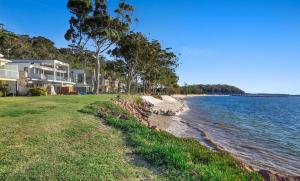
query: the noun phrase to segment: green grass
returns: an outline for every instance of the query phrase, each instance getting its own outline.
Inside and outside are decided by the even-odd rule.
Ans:
[[[121,112],[124,114],[128,114],[127,112],[109,102],[98,102],[84,108],[82,112],[97,115],[104,118],[108,124],[123,131],[127,136],[128,142],[137,154],[141,156],[150,163],[155,166],[160,167],[165,177],[171,180],[262,180],[261,176],[256,173],[251,173],[240,167],[238,163],[228,154],[224,152],[213,152],[200,144],[196,141],[191,139],[185,139],[177,138],[165,132],[158,132],[148,128],[140,123],[132,117],[127,120],[122,120],[115,117],[113,112]],[[106,114],[98,111],[101,108],[112,110],[112,113]]]
[[[133,152],[133,148],[127,146],[127,135],[118,129],[112,128],[104,124],[97,117],[80,112],[83,108],[97,101],[103,103],[116,96],[114,95],[102,95],[98,96],[64,96],[40,97],[0,98],[0,180],[136,180],[148,178],[153,179],[162,179],[152,167],[144,167]]]
[[[165,132],[157,132],[141,124],[129,116],[129,120],[121,120],[112,115],[106,115],[99,111],[101,107],[110,109],[114,112],[128,113],[119,107],[114,105],[109,100],[116,95],[102,95],[98,96],[64,96],[40,97],[0,98],[0,180],[143,180],[147,179],[154,180],[261,180],[260,176],[255,173],[250,173],[239,167],[232,157],[225,153],[214,153],[194,140],[177,138]],[[132,97],[133,102],[139,102],[140,98]],[[99,116],[104,118],[100,120]]]

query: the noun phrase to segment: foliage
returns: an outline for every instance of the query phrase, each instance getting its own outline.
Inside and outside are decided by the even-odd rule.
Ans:
[[[133,7],[123,2],[120,3],[118,8],[114,11],[118,17],[114,17],[108,13],[106,0],[93,0],[95,1],[85,0],[81,1],[77,0],[68,0],[68,8],[72,16],[69,22],[70,26],[65,35],[66,39],[72,42],[72,46],[76,48],[78,52],[79,51],[85,48],[93,48],[93,52],[96,59],[95,63],[96,77],[94,91],[95,95],[99,93],[99,85],[100,63],[100,59],[111,47],[115,43],[120,40],[120,37],[129,30],[131,19],[130,13],[134,10]]]
[[[29,90],[29,95],[32,96],[46,96],[47,94],[47,93],[46,89],[40,88],[32,88],[30,89]]]
[[[175,72],[175,69],[178,65],[178,58],[176,54],[172,52],[170,48],[163,49],[160,44],[156,39],[150,42],[148,51],[143,60],[147,60],[142,64],[140,64],[139,72],[141,79],[143,82],[143,88],[145,93],[150,93],[154,94],[161,93],[172,93],[174,88],[177,87],[178,78]]]
[[[119,66],[119,70],[123,71],[122,75],[125,75],[127,83],[127,92],[130,94],[132,90],[131,86],[134,80],[141,80],[140,89],[145,93],[157,93],[157,90],[161,90],[161,91],[173,88],[177,85],[178,77],[176,76],[175,69],[177,66],[177,62],[178,60],[176,55],[168,49],[163,49],[158,41],[155,40],[149,41],[143,34],[139,33],[131,32],[130,34],[123,36],[117,44],[116,48],[112,51],[112,55],[116,56],[118,58]],[[171,91],[165,91],[166,93]],[[139,82],[134,82],[137,84]]]
[[[54,46],[54,43],[50,40],[46,38],[40,36],[38,37],[32,37],[32,38],[26,35],[17,35],[13,33],[6,30],[2,30],[1,32],[0,30],[0,50],[7,58],[18,59],[25,59],[29,58],[36,59],[53,59],[55,58],[57,54],[57,50]]]
[[[96,76],[98,76],[100,71],[100,60],[106,52],[110,53],[118,59],[104,63],[106,73],[112,76],[124,77],[127,85],[127,92],[130,94],[132,90],[142,91],[145,93],[158,93],[158,91],[165,93],[169,93],[174,92],[173,88],[177,86],[178,77],[175,72],[175,68],[178,60],[176,55],[168,49],[163,49],[158,41],[154,40],[150,42],[144,35],[138,32],[133,32],[129,30],[132,22],[132,17],[133,7],[121,1],[118,8],[115,12],[117,16],[115,17],[109,14],[107,10],[107,5],[105,0],[101,0],[91,1],[87,0],[83,1],[73,0],[69,0],[68,7],[72,15],[70,22],[70,27],[64,37],[72,42],[72,46],[79,52],[86,48],[94,48],[93,52],[96,59]],[[95,94],[98,90],[98,77],[96,77],[95,88]],[[111,50],[112,45],[115,45],[115,49]],[[138,82],[139,79],[143,82]]]
[[[7,93],[8,85],[9,84],[3,84],[0,80],[0,97],[5,97]]]
[[[226,85],[227,84],[221,85],[204,85],[200,84],[198,85],[186,85],[180,88],[180,93],[185,94],[210,94],[229,95],[244,95],[245,93],[244,91],[234,86]]]
[[[124,71],[123,73],[126,77],[127,85],[127,91],[129,95],[131,92],[131,87],[133,79],[137,74],[139,65],[144,63],[143,60],[143,55],[147,52],[147,48],[146,48],[148,41],[141,33],[131,33],[122,37],[121,38],[119,42],[118,40],[117,46],[112,52],[112,54],[119,58],[119,62],[123,64],[120,65],[122,66]]]
[[[115,117],[114,113],[128,114],[126,111],[115,105],[109,102],[98,102],[84,108],[83,112],[99,115],[103,117],[109,125],[121,130],[126,134],[131,145],[137,153],[154,166],[160,167],[164,176],[171,180],[263,180],[258,173],[251,173],[242,168],[237,161],[228,154],[224,152],[213,152],[196,141],[191,139],[186,139],[178,138],[165,132],[158,132],[145,126],[129,115],[124,117],[129,117],[129,119],[125,120]],[[105,114],[103,112],[99,112],[100,108],[110,109],[111,113]]]
[[[71,65],[71,67],[78,68],[93,69],[94,65],[93,64],[95,60],[94,56],[93,56],[92,52],[88,51],[77,52],[70,48],[61,48],[59,49],[55,47],[52,41],[44,37],[38,36],[40,37],[30,37],[26,35],[18,35],[3,29],[0,33],[0,52],[5,55],[6,58],[11,59],[56,59],[61,60]]]
[[[62,48],[58,49],[58,51],[57,60],[62,60],[70,64],[72,68],[83,69],[90,70],[94,70],[94,63],[95,59],[92,52],[88,51],[86,51],[78,52],[73,49],[69,48]]]

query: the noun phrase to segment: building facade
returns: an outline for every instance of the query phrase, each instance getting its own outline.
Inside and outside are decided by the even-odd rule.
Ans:
[[[59,93],[69,87],[74,87],[72,86],[76,84],[70,80],[70,68],[69,64],[56,60],[13,60],[8,64],[18,66],[19,76],[20,77],[18,85],[18,91],[20,95],[26,95],[29,89],[37,87],[46,89],[53,94]]]
[[[71,81],[75,83],[74,87],[75,91],[76,91],[81,94],[85,94],[93,92],[94,82],[94,77],[92,73],[92,72],[82,69],[71,69],[70,72],[70,77]]]
[[[1,53],[0,56],[0,86],[2,87],[6,87],[7,90],[6,93],[16,95],[17,93],[17,82],[19,78],[18,65],[11,65],[8,63],[12,62],[4,58],[4,57]]]
[[[52,95],[61,94],[68,94],[72,93],[77,94],[85,94],[92,93],[94,89],[95,79],[95,72],[82,69],[70,69],[70,65],[61,61],[55,60],[5,60],[0,53],[0,84],[7,85],[10,94],[17,95],[28,95],[29,90],[32,88],[42,88],[47,90],[48,94]],[[117,78],[113,77],[100,75],[99,86],[99,91],[102,93],[122,93],[121,84]]]

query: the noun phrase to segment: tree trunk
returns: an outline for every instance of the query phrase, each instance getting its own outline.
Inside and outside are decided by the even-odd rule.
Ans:
[[[133,71],[132,68],[130,68],[128,73],[127,82],[127,94],[130,95],[131,93],[131,88],[133,75]]]
[[[143,88],[142,92],[143,90],[143,95],[147,94],[146,93],[146,84],[144,79],[143,82]]]
[[[131,93],[131,82],[132,84],[131,78],[128,77],[127,84],[127,94],[130,95]]]
[[[99,78],[100,70],[100,60],[98,55],[97,54],[96,66],[96,70],[95,81],[94,90],[94,94],[99,94],[99,84],[100,76]]]

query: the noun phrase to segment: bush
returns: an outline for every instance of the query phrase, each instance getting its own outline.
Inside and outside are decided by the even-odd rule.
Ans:
[[[32,96],[46,96],[47,95],[47,91],[45,89],[41,88],[33,88],[29,90],[29,95]]]
[[[6,84],[2,84],[0,81],[0,97],[5,97],[7,93],[7,91],[8,85]]]

